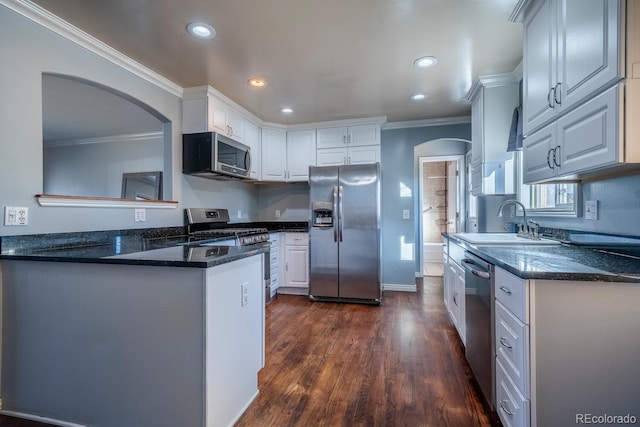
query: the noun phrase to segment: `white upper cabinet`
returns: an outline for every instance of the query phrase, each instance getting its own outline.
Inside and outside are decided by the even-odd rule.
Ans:
[[[472,103],[471,112],[472,154],[471,159],[472,195],[510,194],[515,192],[515,174],[513,153],[507,151],[509,136],[514,110],[519,104],[519,94],[518,83],[512,74],[499,74],[501,75],[480,76],[472,88],[468,97]]]
[[[365,125],[360,125],[344,127],[317,128],[317,166],[331,166],[351,164],[358,164],[375,163],[380,161],[380,124],[369,124]]]
[[[523,181],[528,184],[547,181],[557,177],[568,179],[574,179],[583,172],[596,171],[621,162],[623,151],[619,112],[623,110],[622,102],[623,92],[622,86],[614,86],[543,128],[535,132],[524,140]]]
[[[269,181],[308,181],[308,170],[310,165],[315,165],[316,156],[316,130],[288,131],[269,129],[262,129],[262,180]]]
[[[209,113],[210,117],[209,120],[210,126],[209,130],[221,133],[237,141],[242,142],[244,141],[244,120],[241,115],[240,115],[223,103],[213,98],[209,98],[209,106],[210,104]]]
[[[287,136],[286,131],[273,129],[262,129],[262,158],[261,172],[262,180],[267,181],[285,181],[287,152]]]
[[[261,132],[259,127],[255,124],[247,120],[244,123],[244,143],[250,147],[251,151],[251,163],[250,178],[257,180],[261,179]]]
[[[302,130],[300,131],[291,131],[287,132],[287,181],[308,181],[309,177],[309,166],[316,165],[316,130]]]
[[[240,142],[244,142],[244,118],[232,108],[219,99],[214,96],[213,88],[206,86],[201,87],[187,88],[183,96],[183,133],[216,132],[220,133],[233,139]]]
[[[587,98],[621,79],[624,74],[624,58],[622,30],[624,26],[619,0],[542,0],[535,3],[525,17],[524,29],[523,64],[524,69],[523,90],[523,132],[525,137],[561,114],[574,108]]]

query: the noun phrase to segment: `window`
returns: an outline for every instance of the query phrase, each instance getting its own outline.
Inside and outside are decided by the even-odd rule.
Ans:
[[[518,198],[526,207],[531,216],[561,216],[578,217],[578,198],[579,200],[578,184],[572,183],[561,183],[547,184],[527,185],[522,183],[522,154],[518,152]]]

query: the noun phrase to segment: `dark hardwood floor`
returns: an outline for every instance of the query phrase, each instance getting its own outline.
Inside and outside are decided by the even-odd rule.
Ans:
[[[236,427],[259,426],[491,426],[489,413],[482,404],[455,330],[450,322],[443,303],[441,278],[426,278],[418,293],[385,292],[382,305],[378,307],[360,305],[310,302],[307,298],[281,295],[267,309],[266,364],[259,377],[260,394],[237,423]]]
[[[267,309],[266,352],[266,365],[259,375],[260,394],[237,423],[235,427],[276,426],[383,426],[387,427],[450,426],[490,426],[492,420],[480,399],[455,330],[449,320],[442,301],[441,278],[425,278],[424,284],[419,284],[417,293],[385,292],[382,305],[378,307],[360,305],[310,302],[306,297],[280,295]],[[45,427],[49,425],[0,416],[0,427]]]

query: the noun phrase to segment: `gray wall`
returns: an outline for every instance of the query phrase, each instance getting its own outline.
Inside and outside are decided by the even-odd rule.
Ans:
[[[559,218],[541,217],[535,218],[541,225],[551,227],[635,236],[640,236],[640,195],[640,175],[635,175],[608,179],[601,181],[582,184],[578,187],[582,197],[582,210],[584,214],[584,205],[587,200],[598,200],[598,221],[585,220],[584,215],[578,218]]]
[[[445,138],[452,138],[470,140],[470,124],[459,124],[405,129],[383,130],[381,136],[382,200],[382,280],[383,284],[413,285],[415,281],[415,273],[420,270],[417,246],[420,242],[416,238],[419,226],[419,219],[415,213],[419,212],[418,181],[418,157],[423,156],[456,155],[467,152],[467,144],[459,141],[435,141],[428,143],[430,141]],[[411,211],[411,219],[403,220],[402,213],[405,208]],[[425,143],[414,151],[415,146]]]
[[[76,145],[48,146],[44,149],[44,193],[49,194],[112,197],[117,198],[121,197],[122,174],[126,172],[140,172],[159,171],[163,170],[163,138],[160,136],[155,138],[140,140],[134,138],[108,142],[94,143]]]
[[[259,200],[259,221],[309,221],[309,185],[305,181],[304,183],[291,183],[275,185],[260,185],[258,190]],[[276,218],[275,211],[280,209],[280,218]]]
[[[0,210],[6,206],[29,207],[29,226],[7,227],[0,220],[0,235],[9,235],[172,226],[183,224],[183,207],[211,206],[228,208],[236,216],[239,209],[244,220],[257,220],[259,210],[256,200],[257,189],[251,184],[219,182],[181,175],[182,102],[179,97],[106,60],[0,5],[0,75],[0,169]],[[162,115],[169,123],[164,126],[168,135],[164,144],[163,163],[165,198],[179,201],[178,209],[147,209],[146,223],[135,223],[133,208],[113,208],[39,207],[33,195],[44,193],[42,130],[42,72],[72,76],[94,82],[127,94]]]

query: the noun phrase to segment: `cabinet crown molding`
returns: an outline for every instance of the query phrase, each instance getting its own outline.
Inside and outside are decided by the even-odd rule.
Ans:
[[[478,92],[483,87],[497,87],[512,84],[518,84],[518,80],[514,72],[509,73],[495,74],[479,76],[473,82],[471,87],[464,98],[466,101],[471,102]]]

